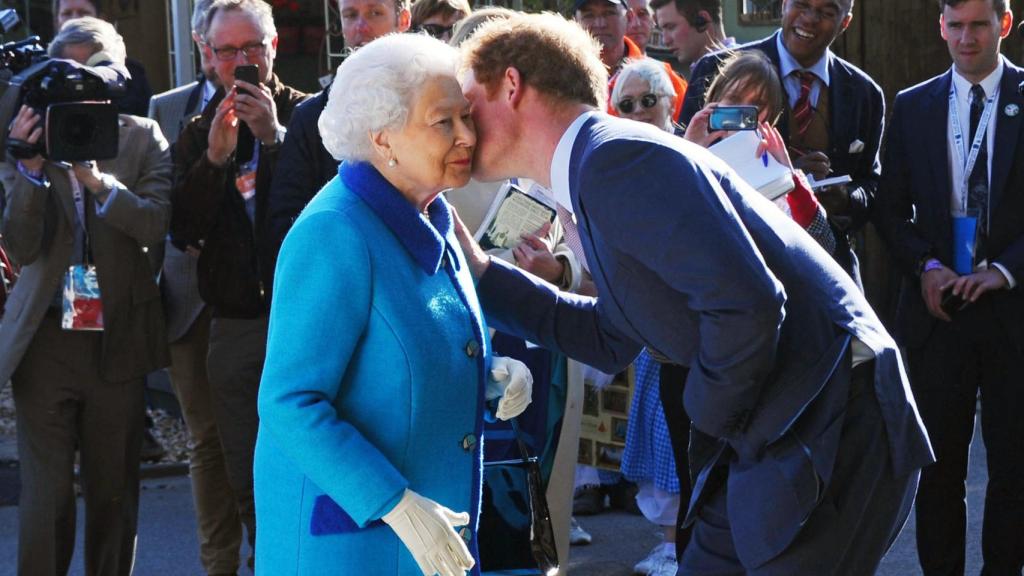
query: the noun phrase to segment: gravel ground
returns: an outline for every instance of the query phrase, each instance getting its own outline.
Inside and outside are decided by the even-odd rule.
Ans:
[[[152,418],[154,425],[151,431],[154,437],[165,449],[165,454],[159,463],[174,463],[187,461],[188,438],[184,424],[180,419],[170,416],[162,410],[147,410],[147,414]],[[15,411],[11,387],[8,383],[0,388],[0,439],[12,439],[16,438],[15,417]]]

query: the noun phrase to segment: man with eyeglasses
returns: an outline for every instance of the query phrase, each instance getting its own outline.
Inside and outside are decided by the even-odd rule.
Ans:
[[[625,0],[575,0],[573,12],[575,21],[601,44],[601,59],[609,72],[609,96],[614,87],[618,72],[625,61],[646,58],[645,54],[639,46],[626,35],[634,17]],[[687,87],[687,82],[672,70],[668,63],[664,63],[665,68],[671,79],[675,93],[672,112],[673,121],[679,117]],[[607,108],[608,113],[615,115],[616,111],[609,101]]]
[[[297,216],[323,185],[336,175],[338,163],[323,146],[317,123],[326,103],[330,91],[328,87],[297,107],[288,126],[288,135],[283,144],[267,202],[269,243],[266,250],[270,260],[267,271],[271,275],[281,243]],[[342,34],[346,48],[353,51],[381,36],[391,33],[408,31],[412,18],[407,0],[337,0],[342,22]]]
[[[860,285],[859,265],[851,247],[850,235],[860,230],[869,218],[872,203],[880,178],[879,150],[883,129],[885,104],[882,90],[867,74],[829,51],[831,45],[851,23],[854,0],[783,0],[781,29],[768,38],[741,46],[739,50],[761,50],[776,65],[786,96],[786,109],[778,127],[789,147],[794,166],[819,179],[831,176],[850,176],[852,182],[821,188],[815,193],[826,210],[837,241],[835,258]],[[704,57],[698,63],[691,77],[694,88],[687,96],[680,120],[685,124],[705,105],[705,93],[726,53],[718,52]]]
[[[201,299],[197,281],[197,254],[180,250],[167,239],[161,277],[161,289],[171,360],[167,373],[180,405],[189,436],[188,448],[189,470],[194,502],[201,564],[208,575],[237,574],[241,544],[244,531],[231,485],[215,417],[212,392],[206,368],[211,310]],[[191,22],[192,36],[200,56],[201,75],[198,80],[154,96],[150,102],[149,116],[159,123],[172,147],[179,135],[192,118],[201,113],[215,96],[220,85],[213,64],[203,46],[206,37],[207,15],[212,0],[198,0],[194,6]]]
[[[265,353],[268,314],[271,297],[264,246],[267,240],[266,213],[267,196],[290,115],[305,95],[281,83],[272,71],[278,39],[270,7],[262,0],[214,0],[206,16],[206,35],[202,48],[222,86],[202,113],[189,122],[175,144],[175,183],[172,195],[171,241],[180,249],[198,254],[198,283],[200,295],[211,310],[207,371],[213,396],[214,415],[221,438],[230,483],[238,502],[239,514],[247,530],[250,545],[254,545],[256,533],[252,478],[253,454],[258,426],[257,395]],[[240,65],[257,65],[259,85],[236,79],[235,70]],[[252,137],[251,152],[237,154],[243,122]]]

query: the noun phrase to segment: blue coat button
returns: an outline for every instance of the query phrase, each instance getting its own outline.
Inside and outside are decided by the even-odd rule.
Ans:
[[[467,342],[466,346],[465,351],[468,357],[472,358],[476,357],[479,352],[480,347],[478,342],[474,339]]]
[[[476,437],[472,434],[467,434],[461,441],[462,448],[466,451],[472,451],[476,444]]]

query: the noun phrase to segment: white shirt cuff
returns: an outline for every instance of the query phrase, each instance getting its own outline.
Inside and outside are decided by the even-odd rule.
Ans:
[[[992,266],[999,270],[1006,279],[1008,283],[1007,289],[1011,289],[1015,288],[1016,284],[1014,276],[1009,272],[1007,268],[997,262],[992,262]]]

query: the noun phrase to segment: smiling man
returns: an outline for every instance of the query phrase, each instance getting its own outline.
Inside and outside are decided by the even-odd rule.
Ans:
[[[868,75],[831,52],[830,46],[848,27],[852,19],[853,0],[783,0],[781,29],[768,38],[742,46],[739,50],[759,50],[767,54],[777,68],[787,97],[785,114],[779,123],[779,129],[788,145],[795,166],[819,179],[829,176],[849,175],[853,182],[819,189],[816,194],[826,210],[837,241],[836,259],[860,283],[858,262],[850,247],[849,235],[859,230],[868,219],[880,176],[879,147],[883,131],[884,99],[882,91]],[[685,125],[705,104],[705,94],[725,54],[717,53],[703,57],[695,67],[680,119]]]

